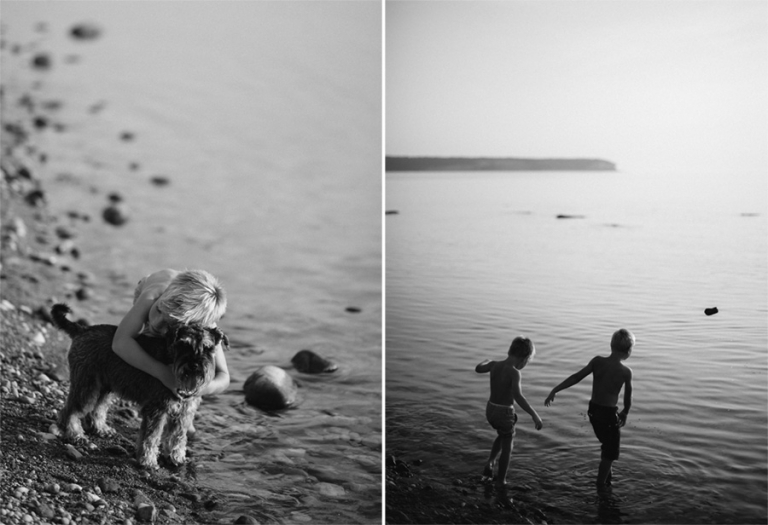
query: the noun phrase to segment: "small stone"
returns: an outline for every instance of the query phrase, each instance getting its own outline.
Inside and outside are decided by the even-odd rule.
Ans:
[[[125,131],[120,134],[120,139],[124,141],[131,141],[135,139],[135,135],[133,132]]]
[[[712,307],[714,308],[706,308],[704,311],[705,315],[710,316],[718,313],[718,311],[719,311],[717,307]]]
[[[99,37],[102,31],[100,27],[92,23],[79,23],[71,28],[70,33],[73,39],[82,40],[93,40]]]
[[[110,479],[104,478],[100,478],[98,481],[98,486],[103,493],[115,493],[119,492],[119,485],[114,481]]]
[[[39,53],[33,57],[32,62],[32,66],[37,69],[45,70],[50,69],[51,65],[51,59],[49,55],[45,53]]]
[[[90,298],[91,298],[91,292],[88,288],[84,287],[80,287],[75,293],[76,298],[79,300],[86,300]]]
[[[335,497],[341,497],[345,495],[345,491],[343,487],[333,484],[325,482],[316,483],[316,487],[319,493],[326,496]]]
[[[102,215],[104,220],[109,224],[116,226],[120,226],[126,223],[128,219],[128,213],[126,208],[119,204],[114,204],[104,208]]]
[[[81,493],[83,489],[83,487],[75,483],[70,483],[70,484],[66,486],[67,490],[70,492],[77,493]]]
[[[37,509],[37,513],[42,517],[47,519],[51,519],[55,516],[55,512],[48,505],[44,503],[40,503]]]
[[[65,446],[65,450],[68,457],[75,460],[79,460],[83,458],[83,456],[75,447],[70,444],[66,444]]]
[[[137,512],[137,518],[142,522],[155,522],[157,515],[157,511],[155,506],[149,504],[143,503],[138,506]]]
[[[150,178],[150,180],[154,185],[159,186],[166,186],[170,183],[170,179],[168,177],[157,175],[159,176],[154,176]]]
[[[60,487],[57,483],[47,484],[44,490],[49,493],[54,494],[56,494],[60,492]]]
[[[40,346],[44,345],[46,341],[45,338],[41,332],[36,332],[36,333],[32,338],[31,342],[36,345]]]
[[[361,308],[354,306],[350,306],[346,308],[345,311],[349,313],[359,313],[363,310]]]

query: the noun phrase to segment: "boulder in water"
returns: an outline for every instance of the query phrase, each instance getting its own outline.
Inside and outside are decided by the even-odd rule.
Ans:
[[[298,386],[291,376],[281,368],[271,365],[266,365],[258,369],[245,381],[243,389],[248,403],[263,410],[278,410],[288,408],[296,404]]]
[[[338,366],[334,363],[330,361],[310,350],[301,350],[293,357],[291,361],[296,370],[300,372],[314,374],[320,373],[333,372],[337,370]]]

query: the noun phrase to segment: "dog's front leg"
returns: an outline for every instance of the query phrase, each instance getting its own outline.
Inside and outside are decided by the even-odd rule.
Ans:
[[[165,406],[153,404],[148,404],[143,407],[141,412],[143,417],[137,445],[137,460],[142,467],[153,469],[159,468],[157,461],[160,443],[167,417]]]
[[[200,398],[192,398],[181,403],[179,407],[179,411],[169,416],[163,440],[163,451],[174,465],[179,466],[185,463],[186,459],[186,447],[188,439],[187,432],[192,425],[195,414],[201,400]]]

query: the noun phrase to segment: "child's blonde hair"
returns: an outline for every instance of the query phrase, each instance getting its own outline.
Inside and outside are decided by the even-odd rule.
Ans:
[[[513,355],[519,358],[524,359],[532,360],[535,353],[535,347],[532,341],[528,338],[521,336],[517,336],[512,342],[507,355]]]
[[[183,324],[194,323],[199,323],[207,327],[214,326],[225,313],[227,303],[226,294],[223,288],[215,277],[205,270],[187,270],[178,274],[171,282],[158,300],[158,306],[171,318]]]
[[[634,345],[636,340],[634,335],[629,331],[625,329],[618,329],[613,335],[611,341],[611,347],[612,351],[616,351],[624,353],[628,353]]]

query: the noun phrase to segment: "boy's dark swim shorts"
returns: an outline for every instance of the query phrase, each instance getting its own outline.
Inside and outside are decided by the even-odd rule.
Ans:
[[[515,424],[518,418],[513,406],[507,406],[495,404],[488,401],[486,411],[486,418],[490,425],[497,431],[500,436],[507,435],[515,436]]]
[[[591,423],[596,436],[602,444],[601,449],[601,458],[607,460],[615,460],[619,458],[620,438],[620,430],[618,414],[618,408],[598,405],[590,401],[588,412],[589,419]]]

